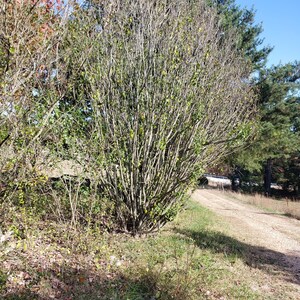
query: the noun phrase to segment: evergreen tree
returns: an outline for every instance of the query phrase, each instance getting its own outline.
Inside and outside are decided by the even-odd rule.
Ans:
[[[249,175],[263,177],[264,179],[264,186],[266,194],[270,194],[271,176],[272,165],[274,165],[272,178],[284,183],[286,187],[290,184],[296,187],[299,185],[299,94],[299,63],[292,63],[282,66],[274,66],[268,69],[265,67],[268,55],[273,49],[269,46],[263,46],[263,39],[260,38],[263,29],[261,24],[255,24],[255,10],[242,8],[236,4],[234,0],[209,0],[208,4],[217,7],[223,30],[224,37],[226,38],[226,32],[233,29],[237,32],[239,37],[236,41],[236,46],[239,50],[248,60],[251,64],[254,76],[249,80],[250,84],[256,86],[258,97],[258,111],[257,130],[254,137],[242,151],[236,151],[226,162],[222,164],[222,168]]]
[[[263,28],[261,24],[255,24],[255,12],[253,8],[252,9],[242,8],[235,3],[235,0],[208,0],[208,4],[212,6],[216,6],[217,8],[220,19],[220,24],[223,31],[224,38],[226,38],[226,33],[234,30],[237,34],[237,38],[235,41],[235,46],[242,55],[246,57],[251,65],[254,71],[259,70],[265,66],[269,54],[273,48],[269,46],[262,46],[264,41],[260,36],[263,31]]]
[[[300,76],[300,66],[299,62],[284,65],[274,66],[268,69],[261,69],[257,85],[259,97],[259,107],[261,118],[256,138],[247,149],[246,149],[235,158],[235,163],[242,166],[250,171],[257,171],[264,172],[264,186],[266,194],[270,194],[271,176],[271,167],[273,163],[281,165],[282,173],[286,173],[292,157],[299,151],[299,118],[300,104],[299,100]],[[273,178],[280,178],[279,174]],[[281,175],[281,180],[284,180]]]

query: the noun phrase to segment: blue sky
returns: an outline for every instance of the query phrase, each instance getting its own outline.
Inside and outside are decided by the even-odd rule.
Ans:
[[[256,11],[256,23],[262,23],[264,31],[261,36],[265,38],[264,44],[267,45],[274,46],[274,48],[268,59],[268,66],[275,64],[292,62],[296,60],[300,60],[300,0],[284,0],[286,1],[278,0],[236,0],[236,3],[242,7],[252,8],[253,6]]]

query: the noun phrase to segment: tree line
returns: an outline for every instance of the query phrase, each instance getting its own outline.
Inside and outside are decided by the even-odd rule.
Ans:
[[[238,28],[239,37],[237,41],[238,47],[244,54],[250,62],[252,67],[251,85],[255,88],[258,98],[256,130],[252,138],[247,141],[243,149],[236,152],[228,158],[221,162],[219,168],[225,170],[232,176],[238,176],[242,181],[246,181],[250,185],[257,184],[262,187],[253,190],[264,192],[267,196],[275,192],[271,190],[271,183],[278,183],[285,192],[285,196],[291,195],[295,197],[299,196],[300,190],[300,163],[299,156],[300,152],[299,123],[300,101],[299,95],[300,81],[300,65],[298,61],[266,67],[268,56],[273,48],[269,46],[264,46],[264,40],[259,37],[263,31],[262,25],[255,23],[255,11],[241,8],[235,4],[235,1],[228,0],[226,1],[211,1],[217,7],[222,17],[223,27],[228,28],[234,26]]]

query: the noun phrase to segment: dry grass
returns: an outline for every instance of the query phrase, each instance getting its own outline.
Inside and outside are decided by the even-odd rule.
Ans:
[[[300,201],[291,201],[291,200],[287,198],[283,199],[276,199],[268,197],[266,197],[260,194],[250,195],[240,193],[228,192],[227,192],[229,196],[245,203],[248,203],[270,211],[274,212],[298,219],[300,220]]]
[[[208,210],[190,201],[184,211],[158,234],[139,238],[115,234],[109,234],[86,228],[74,230],[66,225],[36,220],[36,216],[26,215],[26,222],[21,216],[15,221],[27,225],[20,228],[12,219],[3,232],[13,231],[13,236],[0,247],[0,299],[13,300],[47,300],[51,299],[62,300],[182,300],[190,300],[281,299],[298,299],[297,291],[288,282],[279,280],[282,272],[289,278],[282,266],[269,259],[267,250],[246,244],[230,236],[224,223]]]

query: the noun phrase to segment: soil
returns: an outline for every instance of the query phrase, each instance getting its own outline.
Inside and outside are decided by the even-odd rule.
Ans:
[[[293,299],[300,299],[300,224],[300,220],[292,219],[274,212],[266,211],[246,203],[241,202],[231,196],[227,193],[223,191],[202,189],[198,189],[192,194],[192,198],[198,202],[203,206],[213,211],[218,215],[222,216],[229,228],[227,233],[239,243],[245,246],[253,256],[257,258],[256,261],[265,262],[265,265],[272,265],[273,271],[278,270],[276,280],[280,280],[285,283],[289,282],[295,289],[299,290],[299,294],[294,294]]]

